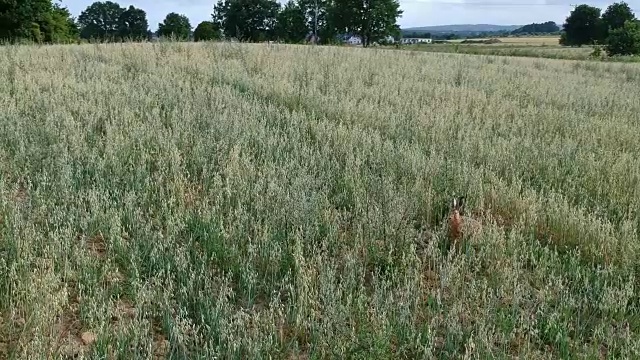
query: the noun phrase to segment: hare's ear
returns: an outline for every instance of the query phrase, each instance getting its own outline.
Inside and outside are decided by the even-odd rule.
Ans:
[[[466,197],[463,196],[459,197],[457,203],[458,203],[458,207],[461,209],[463,209],[465,205],[465,198]]]
[[[452,208],[453,210],[457,209],[458,205],[458,200],[454,197],[453,196],[452,204]]]

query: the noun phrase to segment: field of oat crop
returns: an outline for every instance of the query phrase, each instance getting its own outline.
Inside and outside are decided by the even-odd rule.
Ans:
[[[140,44],[0,47],[0,359],[81,358],[99,359],[323,358],[631,358],[640,356],[640,212],[640,68],[631,64],[605,63],[328,47],[269,45],[158,43]],[[478,234],[467,234],[461,247],[450,247],[445,221],[453,194],[467,197],[466,214],[483,224]]]

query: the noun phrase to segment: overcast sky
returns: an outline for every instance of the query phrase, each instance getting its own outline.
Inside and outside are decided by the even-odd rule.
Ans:
[[[400,25],[404,28],[408,27],[455,24],[479,24],[521,25],[536,22],[554,21],[561,25],[566,17],[572,9],[571,4],[580,4],[585,3],[604,9],[616,0],[607,1],[603,0],[579,1],[571,0],[423,0],[400,0],[401,7],[405,12],[399,20]],[[114,0],[124,7],[133,5],[146,11],[151,30],[156,30],[158,25],[170,11],[186,15],[194,28],[199,22],[210,19],[214,3],[218,0],[132,0],[120,1]],[[88,6],[94,1],[91,0],[61,0],[76,17]],[[640,0],[627,0],[627,2],[637,14],[640,9]],[[283,4],[286,0],[278,0]]]

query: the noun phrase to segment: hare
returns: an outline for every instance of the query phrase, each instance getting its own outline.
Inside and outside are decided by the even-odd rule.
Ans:
[[[449,237],[453,241],[455,246],[459,246],[459,241],[464,237],[472,236],[478,234],[481,229],[481,223],[478,221],[468,216],[462,215],[464,214],[465,196],[453,198],[451,211],[448,220]]]

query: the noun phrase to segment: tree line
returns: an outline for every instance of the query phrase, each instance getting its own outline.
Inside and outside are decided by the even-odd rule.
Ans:
[[[603,13],[596,7],[584,4],[575,7],[565,21],[559,44],[567,46],[603,45],[608,55],[635,55],[640,54],[640,22],[626,2],[617,2],[607,7]]]
[[[0,0],[0,40],[8,40],[25,39],[40,42],[59,43],[72,41],[78,37],[78,28],[74,20],[68,10],[60,5],[49,0]]]
[[[208,40],[226,38],[252,42],[269,40],[296,43],[305,41],[334,42],[339,35],[348,34],[359,36],[365,46],[391,35],[397,37],[401,32],[396,20],[402,13],[398,0],[290,0],[283,6],[275,0],[219,0],[213,6],[211,20],[201,22],[194,30],[186,15],[170,12],[159,25],[155,34],[150,31],[146,11],[132,6],[126,8],[113,1],[98,1],[91,4],[75,18],[56,0],[0,0],[0,40],[13,42],[26,40],[41,43],[65,43],[77,41],[81,39],[103,41],[143,40],[149,39],[154,35],[179,39]]]
[[[555,22],[551,21],[542,23],[532,23],[521,27],[511,32],[511,35],[540,34],[551,34],[560,32],[560,29]]]

